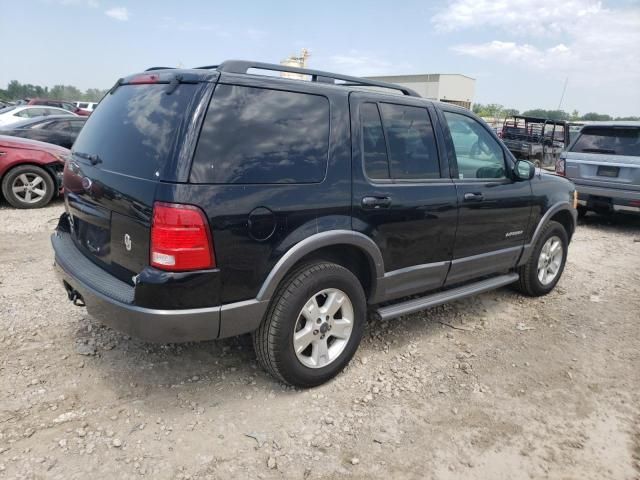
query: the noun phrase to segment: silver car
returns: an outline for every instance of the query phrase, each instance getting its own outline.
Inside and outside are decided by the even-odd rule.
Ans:
[[[616,211],[640,213],[640,122],[600,122],[602,123],[585,125],[566,151],[562,153],[556,165],[556,173],[566,176],[575,183],[578,194],[578,214],[584,216],[589,210],[601,213],[607,213]]]

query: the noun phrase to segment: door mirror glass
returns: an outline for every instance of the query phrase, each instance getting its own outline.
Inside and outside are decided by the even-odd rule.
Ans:
[[[533,178],[535,174],[535,166],[531,162],[524,160],[518,160],[515,165],[514,170],[518,178],[522,180],[529,180]]]

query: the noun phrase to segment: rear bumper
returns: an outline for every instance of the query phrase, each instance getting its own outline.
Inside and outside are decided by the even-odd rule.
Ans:
[[[578,204],[588,208],[608,208],[614,211],[640,213],[640,191],[636,191],[593,186],[576,183],[576,189],[578,192]]]
[[[265,313],[268,303],[251,300],[213,307],[186,309],[155,309],[137,306],[133,303],[135,296],[135,288],[116,278],[87,259],[75,245],[68,233],[56,231],[51,238],[55,256],[54,267],[58,276],[62,281],[71,300],[73,294],[79,295],[91,315],[102,323],[122,332],[147,341],[163,343],[207,340],[247,333],[256,329]]]

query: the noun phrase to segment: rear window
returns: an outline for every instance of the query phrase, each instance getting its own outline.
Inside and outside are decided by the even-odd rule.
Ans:
[[[323,180],[327,166],[329,129],[329,106],[327,97],[307,94],[231,85],[218,85],[216,89],[204,122],[193,162],[190,179],[194,183],[233,183],[256,184],[279,183],[315,183]]]
[[[572,152],[593,153],[628,156],[640,156],[640,128],[626,127],[584,127],[580,135],[571,149]]]
[[[162,168],[173,154],[180,129],[198,85],[192,84],[181,84],[171,94],[167,94],[167,84],[144,84],[142,85],[125,85],[117,88],[113,94],[107,94],[98,109],[90,116],[73,146],[73,151],[93,155],[98,155],[102,161],[99,168],[140,178],[151,179],[159,177]]]

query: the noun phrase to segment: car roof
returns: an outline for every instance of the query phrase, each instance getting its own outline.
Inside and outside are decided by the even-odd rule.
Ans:
[[[604,126],[609,127],[640,127],[640,121],[591,121],[584,124],[583,127],[600,127]]]
[[[168,67],[152,67],[143,72],[120,79],[114,87],[123,84],[130,83],[142,75],[156,76],[156,81],[168,83],[174,78],[181,77],[181,81],[214,81],[221,75],[241,75],[276,83],[302,82],[315,85],[317,88],[338,89],[342,91],[358,91],[365,90],[369,92],[384,93],[377,90],[369,90],[370,87],[398,92],[405,96],[422,98],[417,92],[401,85],[317,70],[245,60],[228,60],[216,65],[211,65],[189,69],[179,69]],[[307,76],[309,80],[290,78],[275,75],[282,72]],[[270,72],[271,74],[256,74],[256,71]]]
[[[64,154],[69,153],[69,150],[63,147],[53,144],[24,138],[5,135],[0,135],[0,145],[2,145],[13,148],[23,148],[31,150],[41,150],[49,152],[54,152],[58,154]]]
[[[86,121],[87,117],[80,116],[64,115],[50,115],[46,116],[41,116],[35,117],[19,122],[9,125],[7,129],[15,129],[34,124],[39,123],[46,121],[56,120],[75,121]]]

